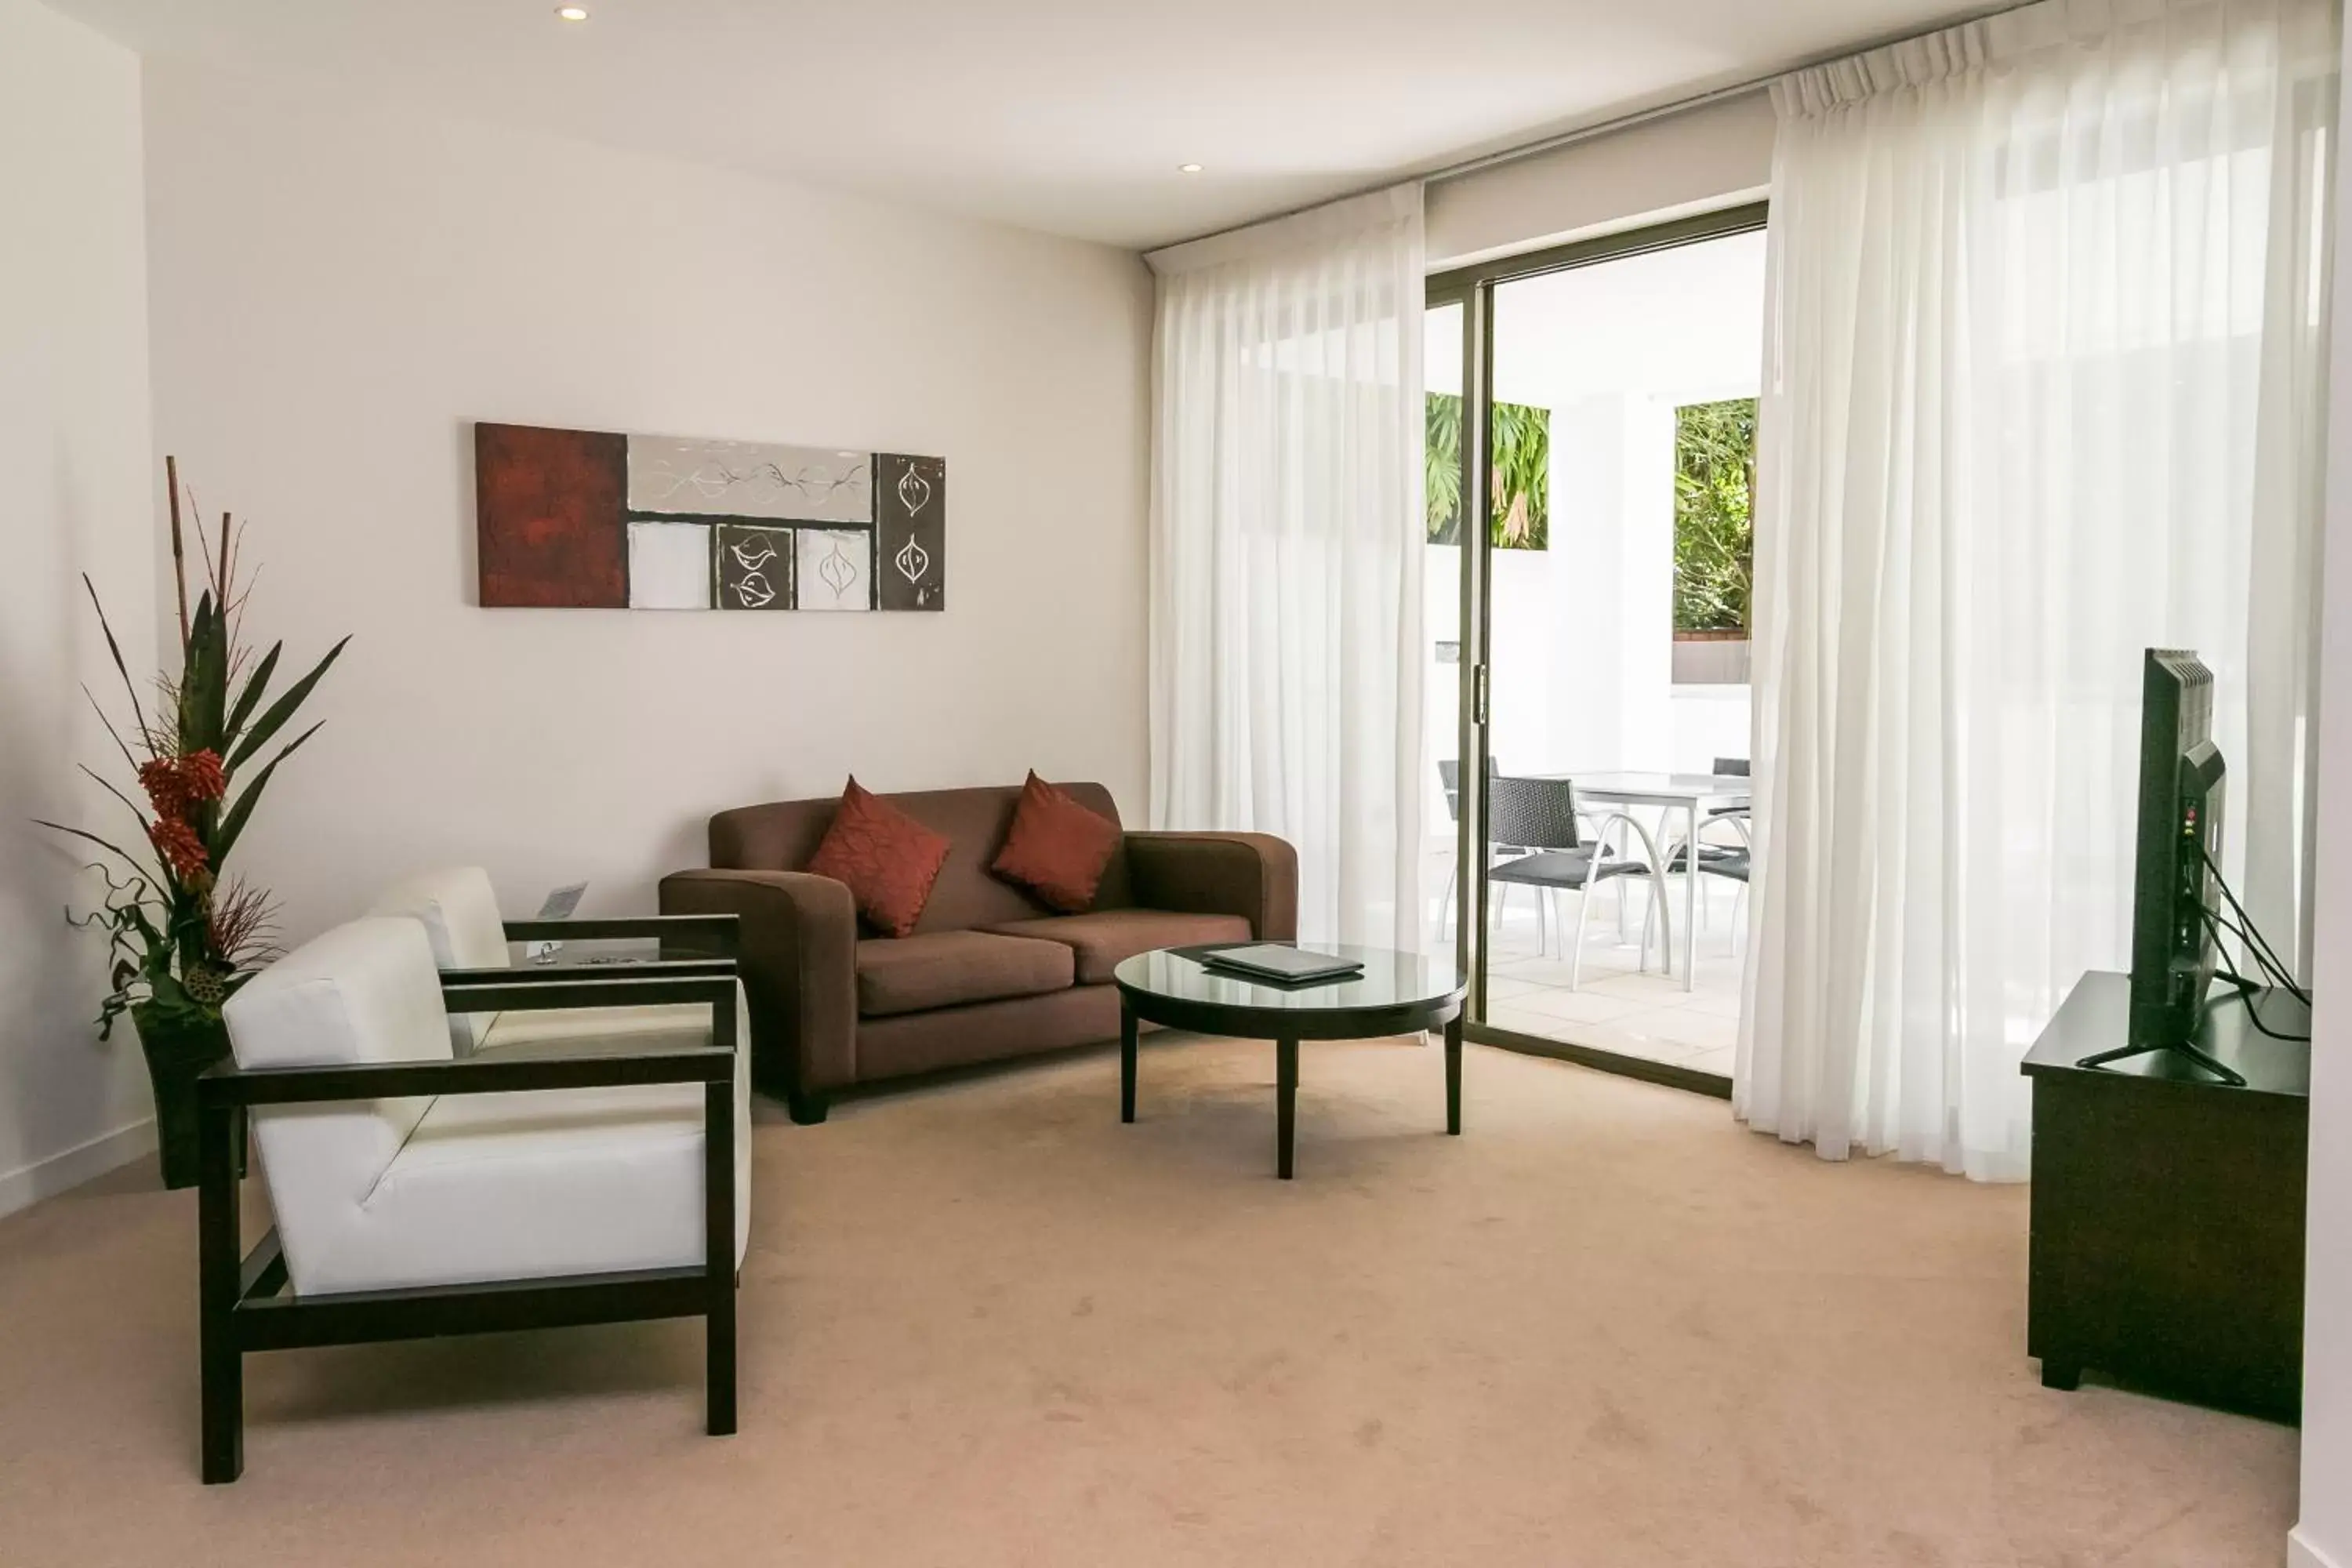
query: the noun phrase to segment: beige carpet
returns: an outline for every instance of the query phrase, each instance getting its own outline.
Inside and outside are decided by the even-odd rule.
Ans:
[[[1885,1165],[1832,1166],[1733,1127],[1722,1103],[1474,1047],[1464,1139],[1443,1137],[1440,1055],[1397,1041],[1305,1048],[1297,1182],[1272,1180],[1272,1050],[1262,1044],[1148,1043],[1139,1125],[1116,1122],[1116,1057],[1098,1054],[846,1107],[819,1130],[762,1122],[744,1303],[742,1433],[700,1436],[699,1325],[649,1325],[253,1358],[246,1479],[211,1490],[196,1484],[192,1199],[125,1174],[0,1222],[0,1564],[1016,1564],[2073,1565],[2275,1565],[2294,1510],[2293,1431],[2102,1388],[2045,1393],[2021,1352],[2026,1194]]]

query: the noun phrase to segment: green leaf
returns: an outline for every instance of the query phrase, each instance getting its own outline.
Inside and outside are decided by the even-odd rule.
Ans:
[[[1495,405],[1492,416],[1492,503],[1487,522],[1491,540],[1496,548],[1546,549],[1549,543],[1549,409],[1507,403]],[[1438,544],[1459,544],[1463,528],[1464,412],[1462,398],[1453,394],[1430,394],[1426,397],[1424,479],[1427,542]]]
[[[143,832],[148,826],[146,812],[118,787],[85,764],[76,764],[80,770],[130,808]]]
[[[201,1011],[201,1007],[186,992],[175,976],[167,972],[150,973],[147,977],[154,1003],[161,1007],[172,1011]]]
[[[135,719],[143,736],[148,728],[139,699],[137,685],[132,679],[91,580],[87,574],[82,574],[82,580],[100,625],[110,656],[122,679],[131,700]]]
[[[215,871],[222,865],[242,832],[257,800],[275,769],[320,729],[322,724],[313,724],[310,728],[287,745],[257,773],[225,815],[209,847]]]
[[[1549,410],[1500,402],[1494,406],[1492,452],[1494,506],[1489,527],[1496,548],[1547,549],[1549,544]]]
[[[37,818],[36,825],[70,835],[97,845],[118,857],[138,872],[144,874],[149,868],[127,851],[97,835],[82,829]]]
[[[193,616],[180,689],[180,748],[184,753],[205,750],[218,751],[224,742],[228,653],[226,616],[208,592],[201,596]]]
[[[1748,624],[1752,582],[1755,447],[1758,405],[1754,399],[1736,399],[1676,408],[1674,625],[1678,631],[1745,629]]]
[[[1452,545],[1460,543],[1462,470],[1462,399],[1455,395],[1428,394],[1426,403],[1425,473],[1426,540],[1433,544]]]
[[[88,686],[84,684],[81,688],[82,692],[127,764],[135,775],[139,764],[120,733]]]
[[[264,694],[282,651],[282,641],[273,645],[247,680],[227,716],[222,739],[224,744],[233,744]]]
[[[234,753],[226,760],[231,772],[249,759],[289,721],[351,639],[346,636],[304,677],[274,701],[236,747]]]

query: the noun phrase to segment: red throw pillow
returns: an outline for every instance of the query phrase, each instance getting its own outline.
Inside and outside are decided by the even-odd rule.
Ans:
[[[848,782],[835,817],[806,870],[846,884],[860,914],[876,928],[892,937],[905,937],[913,931],[950,850],[950,839],[928,828],[858,784],[853,776]]]
[[[1118,825],[1030,772],[1006,839],[991,868],[997,875],[1024,886],[1047,906],[1067,913],[1082,912],[1093,905],[1103,873],[1123,840]]]

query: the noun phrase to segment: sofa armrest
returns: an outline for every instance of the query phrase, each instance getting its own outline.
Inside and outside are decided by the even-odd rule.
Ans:
[[[1297,868],[1295,849],[1286,841],[1271,835],[1240,832],[1151,832],[1126,834],[1125,844],[1135,898],[1144,907],[1186,912],[1234,914],[1249,919],[1255,939],[1276,942],[1297,940]]]
[[[848,889],[838,881],[805,873],[696,868],[669,874],[660,883],[659,902],[664,914],[730,914],[739,917],[738,962],[751,1013],[751,1060],[755,1082],[796,1102],[856,1081],[856,912]]]

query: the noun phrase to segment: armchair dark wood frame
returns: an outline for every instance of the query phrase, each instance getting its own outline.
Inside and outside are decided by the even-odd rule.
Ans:
[[[243,1355],[252,1352],[700,1315],[706,1318],[707,1430],[715,1436],[736,1431],[736,1305],[733,1078],[738,1043],[731,962],[727,975],[592,978],[523,983],[444,982],[443,994],[452,1012],[703,1004],[712,1008],[712,1045],[698,1048],[510,1059],[485,1058],[246,1069],[223,1062],[198,1079],[200,1335],[203,1481],[233,1483],[243,1468]],[[289,1272],[275,1228],[242,1257],[235,1153],[245,1116],[254,1107],[402,1096],[499,1092],[688,1082],[704,1083],[706,1254],[702,1266],[293,1297],[284,1294]]]

